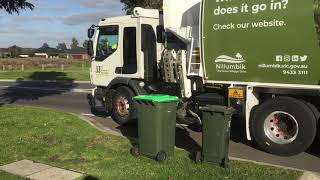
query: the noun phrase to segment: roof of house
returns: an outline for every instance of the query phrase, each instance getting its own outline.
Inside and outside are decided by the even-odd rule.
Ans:
[[[87,50],[85,48],[79,47],[74,49],[70,49],[69,48],[68,53],[73,54],[87,54]]]
[[[40,53],[53,54],[57,54],[64,53],[64,51],[59,50],[55,48],[47,47],[42,47],[33,51],[35,52],[33,53]]]
[[[33,48],[22,48],[22,50],[21,54],[26,55],[30,55],[35,53],[33,52],[37,49]],[[9,53],[8,48],[0,48],[0,53]]]
[[[6,48],[0,48],[0,52],[8,52],[8,49]]]
[[[37,49],[33,48],[22,48],[22,53],[24,54],[28,54],[32,53]]]
[[[37,49],[33,48],[22,48],[22,53],[20,54],[25,55],[31,55],[35,53],[33,52]]]
[[[41,47],[41,48],[34,50],[33,53],[45,53],[49,55],[56,54],[63,54],[67,53],[72,54],[87,54],[87,50],[84,48],[80,47],[72,49],[63,50],[55,49],[57,48],[45,47]]]

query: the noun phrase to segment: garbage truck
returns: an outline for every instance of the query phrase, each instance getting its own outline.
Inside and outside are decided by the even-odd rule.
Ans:
[[[92,56],[92,61],[90,73],[91,81],[95,87],[92,91],[92,108],[101,108],[110,113],[115,121],[122,125],[136,120],[137,114],[132,98],[137,95],[158,94],[176,95],[180,98],[177,108],[177,122],[187,124],[200,124],[202,116],[198,107],[209,105],[220,105],[233,107],[237,110],[236,119],[243,124],[242,129],[245,133],[248,141],[255,141],[257,145],[267,152],[278,155],[287,156],[296,155],[308,149],[316,139],[319,124],[320,90],[320,34],[320,2],[316,0],[299,1],[295,0],[275,0],[265,1],[253,0],[249,1],[241,0],[232,1],[220,0],[164,0],[162,10],[135,8],[131,15],[116,17],[108,17],[101,19],[99,23],[88,28],[88,53]]]

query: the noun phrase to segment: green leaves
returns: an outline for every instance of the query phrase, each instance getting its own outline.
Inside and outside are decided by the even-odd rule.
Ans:
[[[74,37],[73,36],[72,41],[71,46],[70,44],[71,49],[77,49],[79,47],[79,43],[77,39]]]
[[[18,15],[20,11],[23,10],[29,9],[33,10],[34,9],[34,5],[30,3],[25,0],[0,0],[0,9],[3,9],[10,14],[17,13]]]
[[[62,42],[64,43],[58,43],[56,48],[59,50],[60,50],[64,51],[68,49],[66,43]]]

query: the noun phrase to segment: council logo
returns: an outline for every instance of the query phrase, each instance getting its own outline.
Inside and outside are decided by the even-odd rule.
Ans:
[[[224,55],[218,56],[215,60],[216,63],[228,63],[235,64],[244,63],[246,61],[240,53],[238,53],[234,56],[236,57],[232,57]]]

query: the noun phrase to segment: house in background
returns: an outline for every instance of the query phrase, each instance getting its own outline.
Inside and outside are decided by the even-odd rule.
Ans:
[[[45,59],[49,58],[49,55],[46,53],[34,53],[34,57],[43,58],[47,58]]]
[[[31,56],[26,54],[22,54],[18,56],[21,58],[27,58]]]
[[[65,59],[84,60],[89,60],[90,56],[87,54],[87,50],[84,48],[80,47],[72,49],[63,50],[59,50],[55,48],[47,47],[42,47],[38,49],[30,48],[21,48],[22,52],[19,52],[18,57],[23,58],[33,57],[37,58],[52,59],[56,59],[60,58]],[[0,48],[0,58],[7,58],[11,55],[8,49],[4,48]]]
[[[6,58],[10,57],[10,53],[7,48],[0,48],[0,58]]]
[[[55,48],[46,47],[44,48],[40,48],[35,50],[34,53],[34,57],[42,58],[46,58],[46,59],[50,58],[51,59],[55,59],[59,58],[59,55],[65,52],[59,50]]]
[[[82,60],[86,60],[90,59],[89,55],[87,54],[87,50],[85,48],[79,47],[77,48],[68,50],[67,52],[68,52],[70,59]]]
[[[19,56],[20,58],[24,58],[33,57],[34,55],[34,51],[37,49],[31,48],[22,48],[22,52]]]
[[[79,60],[86,60],[90,59],[89,55],[87,54],[87,50],[84,48],[79,47],[74,49],[63,50],[59,50],[55,48],[45,47],[46,48],[41,48],[37,49],[32,53],[34,53],[34,57],[50,59],[54,59],[61,58]]]

